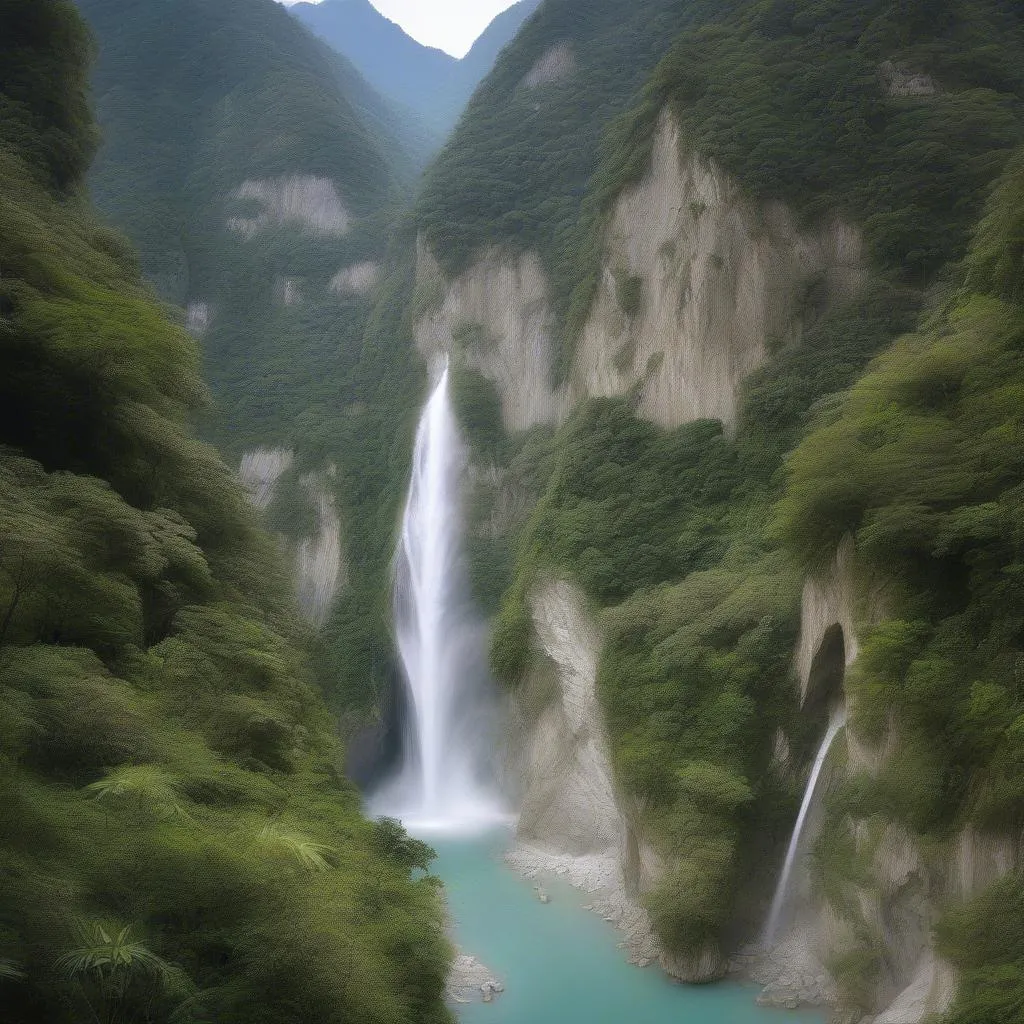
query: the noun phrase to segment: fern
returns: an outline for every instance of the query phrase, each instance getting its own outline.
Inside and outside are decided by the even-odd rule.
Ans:
[[[117,801],[150,811],[159,818],[187,818],[187,813],[179,801],[173,779],[162,769],[154,765],[126,765],[109,771],[104,778],[86,787],[96,801]]]
[[[318,843],[303,835],[285,830],[274,824],[268,824],[258,833],[257,846],[263,851],[271,855],[294,860],[305,870],[311,873],[322,872],[330,869],[331,865],[327,857],[337,852],[333,847]]]

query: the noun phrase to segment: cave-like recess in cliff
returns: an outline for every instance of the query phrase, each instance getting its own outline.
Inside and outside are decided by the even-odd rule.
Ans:
[[[811,664],[804,705],[805,714],[811,720],[824,722],[838,704],[845,701],[844,684],[845,680],[846,646],[842,627],[837,622],[827,629]]]

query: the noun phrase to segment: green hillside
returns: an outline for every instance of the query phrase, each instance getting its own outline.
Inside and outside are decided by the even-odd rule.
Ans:
[[[848,844],[845,814],[866,818],[883,813],[939,846],[967,824],[983,832],[1018,832],[1024,820],[1024,706],[1019,689],[1024,654],[1022,517],[1024,490],[1024,456],[1018,443],[1024,415],[1024,154],[1022,149],[997,185],[956,289],[942,305],[871,364],[867,372],[795,450],[787,468],[787,493],[779,508],[780,530],[804,564],[815,564],[844,532],[854,536],[865,575],[888,583],[891,600],[884,619],[868,635],[846,685],[859,734],[871,739],[893,720],[902,738],[899,748],[876,777],[860,773],[837,796],[820,846],[827,851]],[[939,931],[948,954],[967,974],[952,1021],[1010,1020],[1024,993],[1019,967],[1024,951],[1019,924],[1020,878],[1014,877],[945,920]],[[857,871],[857,864],[832,855],[832,886]],[[872,935],[861,936],[866,952]]]
[[[143,288],[128,244],[96,221],[84,199],[83,175],[96,139],[86,99],[88,39],[73,7],[62,0],[17,0],[0,12],[0,268],[0,878],[0,1005],[11,1024],[94,1021],[338,1022],[447,1022],[441,994],[449,956],[434,879],[422,876],[430,851],[389,828],[362,820],[356,795],[339,774],[340,752],[308,667],[308,638],[289,607],[272,543],[257,529],[227,466],[190,432],[187,420],[207,403],[195,347]]]
[[[182,306],[203,304],[210,320],[203,339],[206,373],[219,414],[207,428],[233,456],[246,447],[294,441],[300,422],[341,404],[337,384],[358,346],[371,303],[362,295],[334,295],[328,285],[341,268],[381,259],[386,243],[386,226],[411,168],[399,120],[346,63],[312,38],[272,0],[235,0],[211,5],[203,0],[160,0],[140,7],[129,0],[81,0],[80,6],[97,37],[98,55],[95,85],[103,142],[90,182],[96,202],[140,248],[144,272],[166,299]],[[293,216],[248,233],[229,226],[260,216],[262,204],[256,194],[241,195],[242,184],[298,179],[328,181],[351,223],[321,231]],[[283,297],[288,281],[300,300],[290,308]]]
[[[412,133],[344,60],[328,51],[272,0],[160,0],[140,14],[135,0],[80,0],[97,40],[96,104],[104,140],[90,183],[98,204],[140,246],[144,273],[171,302],[206,312],[209,322],[200,330],[204,372],[214,403],[202,416],[203,431],[232,461],[253,448],[291,447],[297,455],[291,485],[305,472],[335,468],[328,478],[342,518],[349,586],[320,635],[313,667],[336,708],[358,723],[374,718],[395,680],[387,570],[421,382],[397,293],[409,272],[406,242],[388,246],[419,152]],[[348,218],[323,230],[299,217],[257,226],[264,207],[257,194],[241,195],[244,182],[328,181]],[[309,514],[300,495],[288,493],[273,513],[274,525],[294,533]],[[336,289],[331,281],[352,266],[372,268],[366,287]]]

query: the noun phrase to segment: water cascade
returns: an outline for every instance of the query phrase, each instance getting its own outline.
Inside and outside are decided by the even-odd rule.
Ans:
[[[401,818],[410,828],[451,830],[481,825],[503,817],[501,804],[486,782],[488,751],[492,749],[493,707],[486,667],[485,628],[472,611],[460,548],[459,486],[465,459],[449,397],[449,373],[446,365],[422,413],[417,433],[411,478],[396,560],[394,611],[399,652],[409,699],[399,772],[370,799],[370,811]]]
[[[785,862],[773,899],[763,939],[764,946],[770,946],[775,939],[784,905],[787,897],[792,871],[799,848],[802,835],[818,784],[819,778],[834,740],[846,723],[845,710],[841,708],[834,715],[816,756],[811,772],[798,816],[787,851]]]

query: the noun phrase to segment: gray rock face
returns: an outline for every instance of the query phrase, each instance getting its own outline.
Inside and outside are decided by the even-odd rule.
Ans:
[[[293,175],[272,179],[247,180],[236,189],[235,198],[252,200],[259,206],[259,212],[251,216],[230,218],[227,225],[230,230],[247,239],[267,228],[279,225],[290,224],[315,235],[336,236],[344,235],[350,230],[352,218],[342,201],[332,181],[324,177]]]
[[[479,252],[467,272],[448,282],[424,243],[419,244],[417,280],[422,306],[416,329],[417,346],[427,356],[450,351],[495,383],[502,398],[505,427],[513,431],[564,419],[576,404],[591,397],[639,394],[639,414],[666,427],[705,417],[721,419],[729,427],[735,422],[740,385],[774,346],[798,343],[804,329],[833,304],[855,296],[866,275],[860,233],[836,219],[811,230],[799,227],[797,215],[782,204],[752,205],[735,181],[716,166],[682,150],[678,126],[667,113],[661,118],[648,174],[616,202],[603,243],[603,271],[565,386],[553,386],[554,323],[548,282],[537,253],[510,254],[495,246]],[[551,67],[564,66],[567,58],[552,51]]]
[[[565,44],[559,44],[548,49],[525,76],[522,82],[523,87],[530,89],[560,81],[570,76],[575,69],[576,63],[575,58],[570,47]]]
[[[540,643],[557,675],[557,694],[541,712],[531,731],[527,770],[529,783],[523,795],[518,833],[522,839],[572,854],[599,854],[617,850],[624,830],[615,795],[605,731],[596,692],[596,673],[601,644],[597,630],[586,611],[582,596],[566,582],[556,582],[537,588],[531,600],[535,628]]]
[[[590,907],[624,935],[620,944],[631,962],[641,967],[657,962],[670,975],[689,982],[706,982],[724,974],[725,962],[717,949],[708,948],[693,958],[665,955],[638,897],[658,879],[664,867],[655,851],[636,834],[615,787],[601,709],[596,692],[596,674],[602,639],[579,590],[562,580],[539,585],[530,597],[534,627],[543,658],[524,686],[520,709],[526,755],[515,770],[522,780],[523,792],[517,847],[506,857],[511,866],[528,877],[558,875],[595,897]]]
[[[293,546],[297,598],[301,610],[314,625],[321,626],[325,621],[334,597],[345,587],[347,575],[342,546],[341,524],[329,483],[322,473],[303,474],[298,483],[315,509],[317,523],[314,532]],[[287,449],[256,449],[243,455],[239,473],[240,479],[249,491],[253,504],[260,509],[266,509],[270,504],[281,479],[294,463],[294,452]]]
[[[927,97],[935,95],[939,90],[936,82],[930,75],[887,60],[880,65],[879,73],[885,93],[891,97]]]

